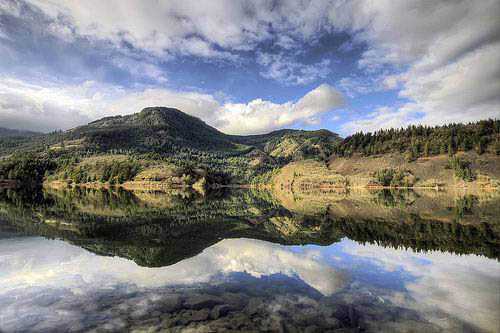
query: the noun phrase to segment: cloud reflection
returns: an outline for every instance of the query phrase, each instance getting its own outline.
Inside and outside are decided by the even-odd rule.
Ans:
[[[448,330],[454,330],[456,324],[450,318],[456,318],[487,331],[496,332],[500,326],[500,267],[497,261],[474,255],[461,256],[440,252],[418,253],[409,250],[386,248],[374,245],[361,245],[354,242],[348,241],[344,243],[343,252],[359,257],[366,258],[379,265],[387,271],[403,270],[416,278],[406,283],[410,298],[395,294],[392,301],[406,308],[412,308],[422,313],[430,321]]]
[[[154,268],[141,267],[129,260],[116,257],[102,257],[61,241],[51,241],[40,238],[7,239],[0,243],[0,282],[3,292],[19,288],[39,287],[68,288],[75,292],[89,291],[96,288],[108,288],[118,284],[132,284],[141,288],[153,288],[169,285],[203,283],[212,281],[222,274],[244,272],[254,277],[266,276],[279,273],[292,277],[298,277],[307,284],[325,295],[330,295],[344,284],[344,275],[321,263],[315,252],[306,251],[299,253],[293,252],[287,247],[262,241],[246,239],[232,239],[224,240],[209,248],[199,255],[168,267]]]

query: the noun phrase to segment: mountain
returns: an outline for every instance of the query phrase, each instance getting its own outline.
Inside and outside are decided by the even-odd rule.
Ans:
[[[160,107],[148,107],[139,112],[131,115],[107,117],[67,131],[61,131],[26,138],[15,142],[0,138],[0,157],[17,153],[13,158],[5,161],[0,167],[0,179],[16,179],[21,183],[33,178],[37,184],[42,176],[52,175],[53,180],[71,181],[78,183],[94,181],[122,183],[131,180],[151,181],[169,179],[172,184],[194,185],[196,181],[217,182],[222,178],[225,182],[247,183],[290,162],[310,158],[328,159],[334,146],[340,139],[338,135],[326,130],[313,131],[293,130],[282,130],[260,135],[242,136],[225,134],[207,124],[199,119],[174,108]],[[15,160],[32,154],[36,154],[36,162]],[[42,170],[47,167],[51,167],[51,171],[33,173],[32,170]],[[25,170],[22,165],[29,166],[29,170]]]
[[[492,119],[466,124],[453,124],[432,127],[412,126],[405,129],[391,129],[370,133],[358,133],[343,139],[328,130],[311,131],[284,129],[266,134],[243,136],[225,134],[196,118],[174,108],[150,107],[132,115],[107,117],[67,131],[54,132],[50,134],[0,138],[0,180],[15,180],[20,184],[38,184],[44,180],[55,183],[73,183],[94,186],[120,184],[125,187],[144,187],[153,182],[172,187],[178,186],[205,189],[208,185],[239,184],[277,184],[282,187],[304,188],[388,186],[397,187],[475,186],[483,188],[500,188],[500,175],[497,170],[500,163],[500,121]]]
[[[29,131],[13,129],[5,128],[0,127],[0,139],[3,138],[24,137],[28,137],[40,134],[40,133]]]
[[[247,136],[227,135],[208,125],[198,118],[189,115],[175,108],[159,107],[148,107],[139,112],[131,115],[107,117],[67,131],[48,134],[14,147],[18,151],[42,151],[48,149],[54,151],[76,150],[99,152],[115,151],[141,153],[155,152],[162,154],[176,154],[181,151],[191,151],[215,153],[234,156],[248,153],[254,150],[258,150],[273,157],[286,159],[299,158],[311,153],[315,154],[321,151],[327,151],[332,148],[323,147],[340,140],[337,134],[324,130],[317,131],[285,130],[276,131],[268,134]],[[5,147],[0,136],[0,155],[14,152],[10,145]]]
[[[75,128],[64,133],[64,138],[72,140],[79,139],[84,139],[87,145],[95,147],[101,150],[116,149],[116,148],[143,151],[156,150],[154,151],[170,150],[174,147],[187,147],[205,150],[230,150],[237,149],[236,145],[230,141],[229,137],[195,117],[189,115],[173,108],[159,107],[150,107],[144,109],[139,113],[123,116],[108,117],[92,122],[87,125]]]
[[[312,149],[310,146],[337,140],[337,135],[326,130],[317,131],[283,130],[272,132],[268,134],[247,136],[227,135],[208,125],[198,118],[188,115],[177,109],[162,107],[149,107],[136,114],[104,118],[66,132],[64,136],[71,140],[84,139],[87,145],[103,150],[116,149],[129,149],[137,151],[146,151],[167,152],[181,148],[191,148],[206,151],[214,151],[236,153],[246,153],[256,148],[272,155],[281,155],[275,151],[280,145],[283,152],[287,150],[286,157],[292,156],[300,147],[305,145]]]
[[[42,134],[36,132],[4,128],[0,128],[0,160],[3,155],[7,155],[17,151],[21,151],[25,149],[22,148],[25,147],[29,150],[33,150],[36,142],[36,138],[40,137]]]

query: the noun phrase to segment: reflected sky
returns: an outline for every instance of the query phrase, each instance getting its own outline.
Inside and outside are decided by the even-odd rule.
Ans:
[[[282,304],[291,304],[301,311],[306,303],[325,314],[326,308],[352,306],[358,311],[365,309],[367,314],[376,314],[380,308],[385,313],[394,313],[394,318],[388,318],[384,327],[384,318],[366,315],[364,319],[371,330],[383,329],[400,330],[419,323],[422,329],[453,331],[498,331],[500,314],[500,266],[497,261],[473,255],[460,256],[441,252],[417,253],[410,250],[390,249],[374,245],[363,245],[348,239],[330,246],[286,246],[252,239],[226,239],[208,248],[198,255],[168,267],[156,268],[141,267],[128,259],[100,256],[59,240],[50,240],[38,237],[15,237],[0,240],[0,331],[30,330],[37,331],[60,329],[79,331],[90,329],[92,324],[100,322],[110,330],[123,330],[135,318],[160,311],[160,307],[175,294],[188,303],[192,293],[207,293],[224,297],[230,289],[241,297],[266,299],[266,310],[274,316],[285,316]],[[201,320],[197,327],[202,328],[208,320]],[[245,300],[245,314],[251,301]]]

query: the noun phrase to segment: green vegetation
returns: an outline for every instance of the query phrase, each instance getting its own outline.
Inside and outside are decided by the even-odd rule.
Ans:
[[[103,183],[108,182],[112,184],[117,183],[121,184],[134,178],[141,169],[141,165],[136,161],[132,159],[126,159],[128,160],[118,161],[114,160],[100,165],[102,169],[99,179],[94,175],[92,177],[87,168],[79,166],[79,167],[73,169],[69,174],[69,178],[73,181],[77,183],[96,181],[98,180]]]
[[[344,170],[334,175],[328,168],[337,157],[354,158],[358,155],[370,156],[393,153],[401,154],[407,164],[421,157],[431,157],[438,154],[449,154],[452,159],[457,151],[474,150],[478,153],[500,154],[500,120],[488,120],[467,124],[453,124],[439,127],[411,126],[405,129],[380,130],[374,133],[357,133],[343,140],[336,134],[326,130],[311,131],[291,130],[281,130],[261,135],[239,136],[225,134],[197,119],[173,108],[153,107],[131,115],[104,118],[65,132],[57,131],[46,135],[14,131],[0,131],[0,164],[7,165],[11,154],[31,156],[36,164],[38,160],[51,161],[39,172],[53,180],[59,180],[79,184],[93,182],[120,184],[131,180],[156,181],[182,185],[192,185],[199,181],[207,185],[216,184],[253,184],[272,183],[271,179],[288,164],[305,160],[313,160],[327,167],[321,173],[301,172],[304,184],[308,186],[342,186],[367,182],[346,163]],[[408,167],[412,172],[399,170],[395,164],[371,169],[364,177],[374,176],[378,184],[385,186],[412,186],[415,182],[416,171]],[[450,166],[461,180],[474,181],[473,167],[465,162],[452,160]],[[314,181],[319,175],[329,178],[324,181]],[[488,165],[486,175],[495,178]],[[357,180],[343,177],[356,173]],[[3,171],[2,178],[10,177],[8,171]],[[31,177],[35,181],[40,181],[40,177]],[[418,176],[423,182],[427,178]]]
[[[500,120],[489,119],[467,124],[452,124],[434,127],[422,126],[410,126],[405,129],[394,129],[380,130],[373,133],[357,133],[346,138],[338,145],[334,149],[333,153],[338,156],[350,156],[356,153],[368,156],[372,155],[392,153],[405,153],[405,157],[410,161],[416,158],[448,153],[452,155],[459,151],[468,151],[474,149],[479,155],[485,152],[500,155]]]
[[[395,207],[406,208],[412,205],[418,196],[416,193],[408,189],[404,190],[384,189],[376,191],[372,202],[385,207],[391,207],[391,208]]]
[[[48,173],[56,167],[55,163],[48,158],[39,156],[34,154],[21,155],[16,154],[6,159],[0,161],[0,179],[4,179],[15,180],[24,186],[30,186],[40,184]]]
[[[465,196],[458,198],[455,203],[454,210],[457,222],[464,218],[464,216],[472,214],[473,208],[474,206],[478,201],[477,197],[473,195],[465,195]]]
[[[373,176],[378,185],[390,187],[411,187],[415,182],[415,178],[410,171],[406,170],[397,169],[389,168],[379,170],[374,173]]]
[[[209,126],[202,121],[175,109],[157,107],[147,108],[136,114],[104,118],[65,132],[60,131],[31,138],[27,136],[14,140],[0,137],[0,156],[9,154],[16,150],[22,152],[32,152],[38,156],[52,160],[59,166],[53,173],[53,179],[62,179],[77,183],[93,182],[120,183],[131,180],[140,172],[152,165],[167,165],[174,169],[175,177],[184,177],[184,183],[193,183],[199,178],[199,169],[205,170],[207,181],[219,181],[223,184],[230,183],[251,183],[255,177],[260,177],[293,160],[309,158],[328,159],[335,143],[339,140],[337,135],[326,130],[316,131],[282,130],[263,135],[243,136],[226,135]],[[84,162],[93,156],[112,157],[117,156],[127,156],[128,161],[110,162],[106,165],[90,165]],[[141,161],[148,161],[146,167]]]
[[[261,174],[254,177],[251,182],[255,185],[260,184],[269,184],[271,183],[273,178],[279,173],[280,169],[276,168]]]
[[[471,163],[468,161],[466,161],[457,156],[452,156],[454,157],[450,157],[448,167],[455,171],[454,172],[456,177],[465,181],[472,181],[476,178],[471,168]]]

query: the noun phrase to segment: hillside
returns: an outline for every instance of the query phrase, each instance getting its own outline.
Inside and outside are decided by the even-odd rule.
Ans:
[[[370,133],[359,132],[345,138],[335,149],[333,155],[347,157],[357,154],[368,156],[392,153],[405,153],[407,159],[411,160],[416,158],[442,154],[453,154],[459,151],[475,150],[479,154],[485,153],[500,154],[500,120],[489,119],[467,124],[450,124],[432,127],[419,125],[413,125],[406,128],[396,129],[385,129]]]
[[[306,244],[329,245],[345,237],[362,242],[382,244],[387,247],[404,247],[422,251],[439,250],[465,254],[473,253],[499,259],[498,238],[500,231],[496,218],[500,209],[498,194],[489,196],[481,192],[476,195],[429,191],[419,193],[382,191],[323,195],[302,193],[292,199],[287,192],[275,198],[271,193],[258,191],[244,191],[228,192],[202,198],[189,191],[150,192],[146,191],[108,191],[74,188],[76,189],[48,190],[34,198],[21,192],[0,190],[0,237],[3,230],[64,240],[101,255],[119,256],[133,260],[140,265],[154,267],[169,265],[193,256],[222,239],[233,238],[252,238],[283,244]]]
[[[332,157],[328,164],[312,160],[297,161],[284,166],[274,176],[272,182],[276,188],[285,189],[297,193],[304,191],[333,189],[338,188],[378,188],[382,187],[417,188],[464,188],[490,190],[500,188],[500,155],[485,153],[480,155],[473,151],[459,152],[452,157],[443,154],[429,157],[421,157],[411,161],[406,160],[404,155],[400,153],[391,153],[372,156],[354,155],[350,157]],[[460,166],[453,166],[452,161],[459,161]]]
[[[176,147],[186,147],[204,150],[239,150],[238,145],[231,141],[228,136],[209,126],[199,119],[172,108],[152,107],[143,109],[141,112],[124,116],[107,117],[76,128],[63,133],[62,138],[66,140],[83,140],[87,147],[100,150],[119,149],[127,149],[139,151],[169,151]]]
[[[453,124],[432,127],[420,126],[410,126],[404,129],[395,129],[381,130],[374,133],[357,133],[342,140],[335,145],[327,163],[321,163],[310,161],[298,161],[288,164],[279,171],[273,180],[275,186],[291,189],[297,191],[314,188],[357,187],[453,187],[500,188],[500,121],[491,119],[467,124]]]
[[[26,139],[13,145],[0,138],[0,156],[18,153],[17,159],[34,154],[44,168],[50,165],[52,169],[46,171],[44,177],[54,180],[76,183],[100,182],[116,184],[121,184],[128,181],[162,181],[168,178],[172,184],[183,185],[192,185],[199,180],[206,181],[224,179],[222,183],[249,183],[257,176],[265,174],[291,161],[312,158],[328,159],[334,146],[340,139],[338,135],[325,130],[316,131],[282,130],[263,135],[243,136],[227,135],[208,125],[198,118],[186,114],[176,109],[163,107],[149,107],[138,113],[124,116],[107,117],[67,131],[61,131]],[[23,163],[13,160],[0,167],[0,178],[15,178],[22,182],[33,176],[39,181],[41,173],[24,172],[20,166],[28,164],[33,171],[41,169],[32,166],[30,162]]]
[[[161,154],[177,152],[181,149],[192,149],[202,151],[223,153],[231,155],[238,155],[256,149],[269,153],[275,157],[283,157],[280,153],[276,151],[277,147],[286,152],[286,157],[290,158],[295,155],[303,155],[316,149],[330,151],[331,147],[327,148],[316,146],[330,144],[339,140],[338,135],[325,130],[318,131],[282,130],[263,135],[243,136],[227,135],[208,125],[201,120],[174,108],[160,107],[148,107],[137,113],[124,116],[107,117],[67,131],[58,131],[38,137],[20,147],[22,151],[65,150],[82,150],[96,152],[114,151],[143,153],[148,152],[156,152]],[[4,148],[0,155],[14,152]],[[0,147],[2,142],[2,138],[0,134]],[[287,148],[287,143],[293,146]]]
[[[42,133],[12,129],[4,128],[0,127],[0,160],[2,156],[16,151],[21,147],[30,146],[35,142],[35,137],[39,137]]]
[[[261,135],[240,136],[224,134],[201,120],[176,109],[163,107],[150,107],[132,115],[107,117],[67,131],[47,134],[0,138],[0,154],[4,160],[0,165],[0,180],[15,180],[24,184],[46,180],[60,184],[77,184],[92,187],[118,185],[130,188],[145,187],[156,188],[193,186],[202,189],[211,184],[262,184],[293,188],[330,187],[427,187],[446,186],[499,188],[500,121],[491,119],[467,124],[454,124],[433,127],[411,126],[405,129],[380,130],[374,133],[358,133],[343,139],[328,130],[309,131],[285,129]]]

